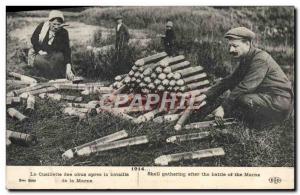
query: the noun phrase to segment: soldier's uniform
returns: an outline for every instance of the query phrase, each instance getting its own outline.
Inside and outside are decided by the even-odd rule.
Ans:
[[[258,120],[273,122],[279,121],[285,119],[289,114],[292,109],[292,104],[293,96],[291,84],[287,77],[273,58],[266,52],[252,46],[251,47],[247,55],[240,59],[240,63],[236,70],[230,75],[222,80],[211,88],[206,94],[208,100],[213,100],[224,92],[229,89],[230,93],[229,95],[222,104],[225,111],[225,114],[230,113],[234,110],[240,111],[247,119]],[[245,33],[245,28],[238,28],[230,30],[226,33],[225,38],[236,38],[236,37],[252,39],[254,33],[247,29]]]

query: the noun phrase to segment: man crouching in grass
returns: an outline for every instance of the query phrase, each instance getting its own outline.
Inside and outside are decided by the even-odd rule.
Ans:
[[[74,75],[71,69],[71,51],[69,43],[69,38],[68,31],[63,28],[64,24],[64,18],[63,13],[57,10],[54,10],[49,13],[49,17],[47,21],[39,24],[35,30],[31,38],[33,49],[30,49],[28,55],[28,65],[36,68],[40,75],[49,78],[60,78],[65,77],[70,80],[74,80]]]
[[[281,122],[288,117],[292,109],[292,102],[293,96],[291,84],[287,77],[273,58],[266,52],[253,46],[252,41],[255,37],[255,33],[244,27],[240,27],[229,30],[225,35],[225,37],[228,41],[229,47],[229,52],[232,57],[239,60],[239,65],[232,74],[223,79],[203,95],[207,102],[213,102],[222,94],[229,89],[230,91],[229,95],[223,100],[221,104],[213,113],[217,122],[221,122],[224,116],[228,117],[237,114],[250,124],[254,123],[258,125],[272,124]]]

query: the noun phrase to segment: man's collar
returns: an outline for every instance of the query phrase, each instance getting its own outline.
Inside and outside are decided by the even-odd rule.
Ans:
[[[245,63],[251,60],[253,57],[255,53],[256,49],[255,47],[251,45],[249,50],[247,54],[246,55],[242,57],[241,62],[244,63]]]

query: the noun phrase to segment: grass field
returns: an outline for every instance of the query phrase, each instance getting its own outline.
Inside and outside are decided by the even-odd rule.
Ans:
[[[155,124],[151,122],[140,125],[135,125],[105,113],[90,117],[86,120],[79,121],[75,118],[63,115],[60,103],[37,98],[36,110],[29,118],[29,122],[21,123],[7,116],[6,123],[7,129],[35,134],[38,139],[38,145],[27,147],[12,145],[7,148],[7,165],[36,165],[51,166],[60,165],[121,166],[128,165],[153,166],[155,157],[165,154],[204,149],[215,147],[223,147],[226,153],[224,157],[179,162],[171,165],[179,166],[294,166],[294,117],[290,118],[278,126],[259,129],[249,129],[243,122],[227,127],[226,131],[214,128],[205,129],[212,132],[212,136],[204,140],[198,141],[184,142],[180,144],[166,144],[165,139],[172,135],[188,133],[185,131],[178,133],[173,130],[174,124]],[[84,48],[88,45],[95,43],[95,34],[101,32],[111,32],[111,16],[121,11],[128,19],[128,25],[131,29],[131,38],[141,39],[152,38],[153,34],[161,32],[166,18],[171,18],[178,22],[179,39],[180,51],[194,64],[204,64],[207,71],[212,77],[227,74],[231,70],[229,57],[224,54],[226,48],[222,43],[222,34],[233,25],[252,25],[258,28],[265,23],[259,17],[272,17],[268,14],[268,10],[258,10],[242,8],[231,9],[211,8],[173,8],[149,9],[133,7],[129,8],[91,8],[73,12],[67,12],[66,17],[76,28],[69,29],[72,45],[73,57],[78,69],[84,74],[88,64],[90,59],[82,58]],[[46,17],[48,12],[44,11],[34,11],[9,15],[7,19],[7,71],[14,71],[30,75],[30,71],[26,67],[26,52],[29,45],[27,37],[21,38],[17,32],[29,33],[31,29]],[[93,156],[63,161],[61,157],[62,153],[68,149],[112,133],[126,128],[130,137],[141,135],[147,135],[150,140],[149,144],[124,148],[100,153]],[[283,65],[294,66],[293,30],[288,29],[286,41],[274,44],[274,39],[264,37],[263,47],[273,55],[276,61]],[[138,48],[138,43],[134,45],[135,50],[132,56],[136,59],[161,49],[157,40],[152,40],[144,51]],[[84,96],[84,103],[100,97],[94,96]],[[16,107],[19,111],[24,112],[24,104]],[[200,21],[204,29],[194,28]],[[113,43],[113,39],[106,41],[110,37],[105,37],[104,43]],[[288,17],[283,12],[281,18],[281,23]],[[102,76],[97,76],[89,79],[103,80]],[[195,38],[201,41],[203,36],[203,42],[189,42]],[[196,121],[198,117],[196,113],[191,120]],[[79,95],[73,92],[65,91],[64,93]],[[7,87],[7,92],[12,89],[11,85]],[[85,30],[87,26],[93,30],[89,31]],[[209,20],[216,23],[210,25]],[[294,80],[292,71],[290,78]],[[256,11],[258,15],[251,15]],[[138,16],[138,20],[133,20]],[[286,26],[290,26],[290,22]]]

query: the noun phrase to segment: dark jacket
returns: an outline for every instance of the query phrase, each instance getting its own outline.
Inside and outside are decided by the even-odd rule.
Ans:
[[[119,31],[117,29],[117,25],[116,28],[116,46],[115,44],[116,50],[120,50],[121,49],[125,46],[128,45],[129,40],[130,36],[129,35],[128,28],[125,24],[121,24]]]
[[[48,45],[49,35],[49,29],[48,31],[42,43],[43,44],[40,44],[39,39],[39,35],[41,31],[44,24],[44,22],[42,22],[42,23],[38,25],[33,34],[31,38],[31,42],[35,51],[35,52],[39,52],[41,50],[45,51],[50,54],[54,52],[62,52],[64,59],[65,64],[70,63],[71,63],[71,51],[69,43],[69,37],[68,32],[67,30],[63,28],[59,31],[56,34],[54,39],[52,43],[52,45]]]
[[[174,45],[175,39],[175,33],[173,29],[168,29],[168,31],[167,29],[165,33],[164,44],[167,45]]]
[[[175,38],[175,33],[173,29],[167,29],[165,33],[165,37],[163,37],[163,39],[165,50],[168,54],[170,56],[174,55],[175,40],[176,36]]]
[[[240,64],[237,68],[232,74],[225,78],[215,85],[208,91],[206,93],[207,98],[212,100],[220,95],[227,90],[230,89],[231,91],[228,101],[225,103],[233,103],[234,100],[245,94],[258,93],[262,93],[271,95],[275,96],[277,95],[287,97],[291,97],[292,91],[291,83],[280,67],[272,57],[268,53],[257,48],[252,47],[246,56],[240,60]]]

